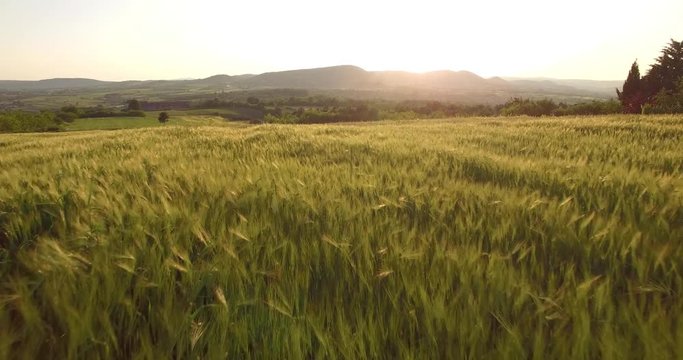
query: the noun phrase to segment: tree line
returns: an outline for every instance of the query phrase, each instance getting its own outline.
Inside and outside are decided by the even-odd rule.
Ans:
[[[424,119],[478,116],[482,117],[499,116],[557,116],[580,115],[600,115],[621,113],[621,104],[615,100],[598,100],[575,104],[569,104],[548,99],[541,99],[537,100],[518,98],[514,98],[501,105],[495,105],[483,104],[471,105],[447,103],[436,101],[406,101],[395,103],[383,101],[364,101],[356,100],[348,102],[340,101],[334,106],[301,105],[297,106],[278,106],[269,110],[266,106],[265,123],[317,123],[403,119]]]
[[[61,122],[56,116],[54,112],[47,111],[33,112],[14,110],[12,111],[0,112],[0,133],[36,132],[59,131]]]
[[[64,106],[55,112],[56,117],[63,122],[72,122],[76,119],[81,118],[93,118],[116,117],[124,116],[131,117],[144,117],[146,116],[145,112],[141,110],[141,106],[138,100],[133,99],[127,101],[125,108],[121,109],[107,108],[100,105],[92,107],[78,107],[74,105],[68,105]]]
[[[118,109],[106,108],[102,106],[88,107],[78,107],[74,105],[67,105],[55,110],[44,110],[37,112],[17,110],[5,111],[0,111],[0,133],[38,132],[61,131],[65,123],[70,123],[80,118],[93,118],[116,117],[126,116],[127,117],[144,117],[147,115],[140,109],[138,100],[129,100],[125,109]]]

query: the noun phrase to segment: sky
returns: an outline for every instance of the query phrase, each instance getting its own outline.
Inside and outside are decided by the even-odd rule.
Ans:
[[[33,80],[60,77],[82,77],[106,80],[202,78],[217,74],[233,75],[350,64],[369,70],[403,70],[421,72],[440,70],[467,70],[483,76],[547,77],[572,79],[619,80],[625,78],[632,62],[637,59],[643,74],[671,38],[683,41],[683,0],[632,1],[628,0],[474,0],[470,1],[338,0],[247,0],[235,1],[199,0],[0,0],[0,79]]]

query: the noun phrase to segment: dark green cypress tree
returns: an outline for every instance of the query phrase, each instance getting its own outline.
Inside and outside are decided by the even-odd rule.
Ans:
[[[621,91],[617,90],[618,99],[620,100],[624,113],[639,113],[645,101],[645,97],[643,91],[641,78],[637,61],[634,61],[629,72],[626,80]]]

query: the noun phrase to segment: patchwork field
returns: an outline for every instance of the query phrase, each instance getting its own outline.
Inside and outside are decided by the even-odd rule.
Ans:
[[[210,115],[191,115],[183,113],[171,112],[169,122],[164,124],[158,121],[158,112],[150,112],[146,117],[116,117],[94,118],[87,118],[77,119],[71,123],[64,124],[65,131],[103,130],[133,129],[154,127],[185,126],[236,126],[240,123],[229,123],[220,116]]]
[[[386,358],[666,359],[683,357],[683,116],[613,116],[568,118],[489,118],[299,126],[163,126],[154,128],[46,134],[0,135],[0,358],[255,358],[262,359],[341,358],[345,359]]]

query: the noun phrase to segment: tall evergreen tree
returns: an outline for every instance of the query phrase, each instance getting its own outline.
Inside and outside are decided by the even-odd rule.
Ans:
[[[634,61],[629,72],[626,80],[621,91],[617,90],[618,99],[620,100],[624,112],[629,113],[639,113],[643,104],[645,103],[646,98],[644,95],[643,86],[637,61]]]
[[[643,79],[645,83],[648,99],[652,100],[662,89],[668,93],[675,91],[681,78],[683,78],[683,43],[671,39],[669,44],[662,50],[662,54],[657,59]]]
[[[679,91],[678,87],[683,77],[683,42],[677,41],[671,39],[669,44],[663,49],[661,54],[645,75],[641,79],[637,63],[638,62],[634,62],[623,87],[622,91],[617,90],[617,94],[625,113],[637,113],[641,111],[643,105],[647,104],[649,108],[657,108],[657,102],[672,96],[676,97]]]

